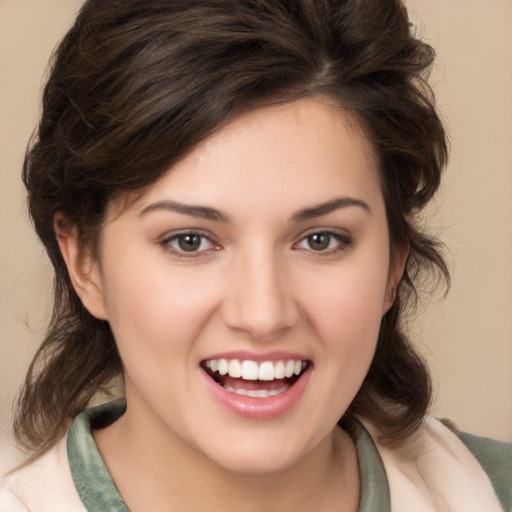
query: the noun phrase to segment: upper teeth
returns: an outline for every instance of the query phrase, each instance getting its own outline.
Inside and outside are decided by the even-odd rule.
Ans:
[[[227,359],[213,359],[204,361],[205,366],[213,371],[218,371],[222,376],[227,374],[234,378],[241,378],[245,380],[256,380],[271,381],[275,379],[281,379],[290,377],[294,375],[299,375],[306,365],[306,362],[300,360],[274,361],[270,361],[258,362],[250,360],[246,360],[240,361],[236,359],[229,360]]]

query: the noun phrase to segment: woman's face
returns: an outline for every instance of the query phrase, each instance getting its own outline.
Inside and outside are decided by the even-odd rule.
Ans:
[[[245,472],[266,472],[285,468],[329,441],[337,424],[363,382],[375,350],[381,318],[390,305],[389,292],[398,275],[391,270],[387,222],[375,155],[357,122],[342,111],[315,100],[300,100],[286,105],[261,109],[242,116],[205,141],[128,208],[111,205],[100,241],[99,258],[91,275],[100,292],[92,310],[109,321],[124,365],[128,408],[124,420],[143,433],[183,450],[190,450],[228,469]]]

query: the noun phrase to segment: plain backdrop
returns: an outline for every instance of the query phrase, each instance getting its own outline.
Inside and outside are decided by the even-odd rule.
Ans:
[[[425,298],[422,313],[411,319],[411,328],[420,349],[430,362],[436,390],[433,414],[451,418],[462,428],[479,434],[508,439],[512,437],[512,30],[512,1],[506,0],[407,0],[412,20],[421,36],[437,49],[438,58],[430,79],[450,135],[451,158],[442,191],[430,211],[430,224],[449,248],[447,256],[452,272],[452,287],[447,298]],[[40,341],[49,309],[52,283],[49,265],[28,221],[20,172],[25,146],[37,121],[41,87],[47,61],[54,47],[69,26],[81,3],[77,0],[0,0],[0,452],[9,444],[11,403],[22,381],[30,360]]]

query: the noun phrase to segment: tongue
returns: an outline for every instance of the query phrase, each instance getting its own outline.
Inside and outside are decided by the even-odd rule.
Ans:
[[[234,378],[228,375],[225,375],[222,381],[222,385],[230,387],[236,390],[238,389],[253,390],[260,390],[275,391],[280,390],[289,383],[289,379],[275,379],[271,381],[253,380],[245,380],[241,378]]]

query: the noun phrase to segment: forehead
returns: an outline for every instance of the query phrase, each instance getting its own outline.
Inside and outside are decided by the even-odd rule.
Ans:
[[[242,115],[208,138],[143,193],[135,202],[135,208],[143,209],[148,203],[168,198],[229,209],[260,208],[261,215],[270,208],[277,212],[322,202],[329,198],[342,195],[356,196],[368,202],[381,201],[378,165],[374,149],[361,124],[356,118],[342,109],[326,102],[315,99],[305,99],[281,105],[262,108]]]

